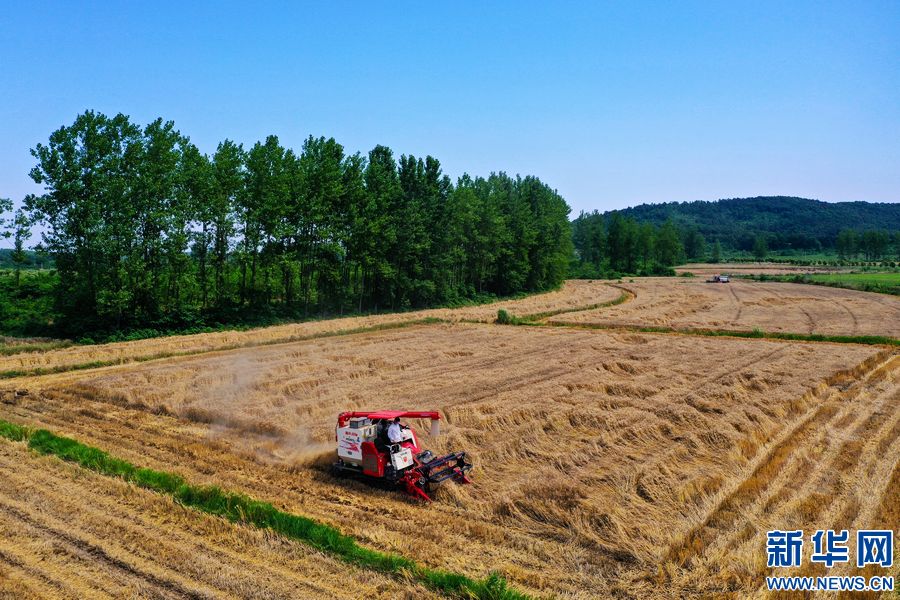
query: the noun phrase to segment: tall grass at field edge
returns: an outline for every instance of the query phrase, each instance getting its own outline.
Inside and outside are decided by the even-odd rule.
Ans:
[[[69,347],[75,345],[69,341],[55,341],[53,342],[45,342],[10,345],[6,345],[0,344],[0,356],[9,356],[17,354],[42,352]]]
[[[215,486],[198,486],[187,483],[180,475],[136,466],[127,461],[116,458],[99,449],[43,429],[34,430],[0,419],[0,437],[16,442],[26,442],[29,448],[41,454],[54,456],[103,475],[120,478],[140,487],[171,496],[181,504],[230,521],[270,530],[284,536],[304,543],[320,551],[362,568],[397,576],[404,580],[411,578],[440,593],[459,598],[489,600],[526,600],[532,597],[510,588],[506,580],[495,572],[484,579],[476,580],[458,573],[425,567],[405,557],[360,546],[354,538],[342,533],[338,529],[310,518],[282,511],[270,504],[245,495],[225,491]]]

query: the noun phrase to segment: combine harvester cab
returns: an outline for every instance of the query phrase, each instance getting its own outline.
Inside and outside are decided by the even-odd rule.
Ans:
[[[434,486],[450,479],[463,484],[471,482],[467,475],[473,466],[466,458],[465,452],[454,452],[441,457],[434,457],[432,452],[421,448],[415,430],[401,423],[403,441],[392,445],[387,438],[387,429],[395,419],[412,418],[426,418],[431,420],[431,436],[436,437],[439,433],[440,414],[436,411],[358,411],[339,413],[336,426],[337,458],[332,470],[339,475],[348,475],[375,482],[381,482],[399,487],[410,495],[431,502],[429,494]]]

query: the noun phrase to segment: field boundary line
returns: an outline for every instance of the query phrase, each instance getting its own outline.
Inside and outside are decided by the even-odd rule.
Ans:
[[[69,339],[50,339],[46,341],[9,345],[3,344],[3,339],[20,339],[15,336],[0,335],[0,356],[11,356],[27,353],[38,353],[77,346],[100,346],[113,343],[123,343],[210,334],[261,331],[269,328],[327,322],[356,318],[368,318],[443,310],[452,310],[481,307],[512,301],[529,299],[562,291],[566,281],[584,281],[580,279],[566,279],[563,283],[550,289],[539,291],[524,291],[507,296],[495,297],[483,300],[464,301],[457,304],[445,304],[412,309],[348,313],[337,315],[331,314],[310,318],[288,319],[265,324],[249,325],[234,324],[217,327],[208,327],[200,331],[180,330],[163,331],[156,335],[145,337],[115,341],[107,341],[95,344],[79,344]],[[613,287],[618,287],[613,284],[607,284],[602,280],[595,280]]]
[[[679,328],[663,326],[643,326],[620,324],[585,323],[568,321],[553,321],[551,322],[519,322],[506,324],[546,327],[564,327],[577,329],[600,330],[641,333],[676,334],[694,336],[747,338],[752,339],[764,339],[788,341],[816,342],[888,346],[900,346],[900,339],[886,336],[809,334],[786,332],[766,332],[756,329],[747,331],[743,330],[710,329],[694,328]]]
[[[855,284],[851,281],[830,281],[813,279],[806,276],[823,275],[823,273],[773,275],[749,273],[734,275],[735,278],[759,282],[790,283],[845,289],[858,292],[879,294],[883,296],[900,296],[900,287],[888,285],[868,284]],[[865,274],[851,272],[847,275]],[[872,273],[877,275],[882,273]]]
[[[532,596],[511,588],[505,579],[494,571],[484,579],[476,579],[454,572],[426,567],[409,558],[361,546],[353,537],[342,533],[336,528],[304,516],[279,510],[269,503],[256,500],[246,495],[227,491],[215,486],[201,486],[190,484],[182,477],[174,473],[138,467],[99,449],[43,429],[33,429],[0,419],[0,437],[12,443],[22,443],[39,454],[50,455],[103,475],[122,479],[138,487],[169,496],[184,506],[222,518],[230,522],[272,531],[283,536],[306,544],[319,551],[361,568],[393,575],[402,581],[413,580],[449,597],[490,600],[529,600]]]
[[[535,322],[541,322],[551,317],[563,314],[588,311],[619,305],[633,300],[637,297],[635,293],[620,285],[608,283],[607,285],[620,290],[620,295],[616,298],[612,300],[584,306],[566,308],[525,315],[519,318],[524,321]]]
[[[548,318],[562,314],[582,312],[623,304],[636,298],[636,294],[620,285],[608,284],[606,285],[619,289],[622,293],[616,298],[609,301],[587,305],[566,308],[517,316],[502,308],[497,311],[497,318],[490,324],[513,325],[545,325]],[[484,321],[472,320],[462,320],[459,322],[472,323],[484,323]]]
[[[28,369],[0,371],[0,380],[18,378],[34,377],[110,367],[190,356],[194,356],[240,349],[271,346],[331,337],[335,337],[398,329],[419,325],[446,323],[450,322],[433,316],[425,318],[328,331],[304,335],[294,335],[259,341],[250,341],[243,343],[228,344],[213,348],[167,352],[159,352],[149,355],[125,357],[50,367],[39,367]]]

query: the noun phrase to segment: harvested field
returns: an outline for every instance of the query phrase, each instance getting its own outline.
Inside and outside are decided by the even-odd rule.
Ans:
[[[0,442],[0,596],[14,598],[258,598],[345,597],[348,585],[367,598],[421,598],[434,597],[425,589],[407,586],[386,577],[350,567],[301,545],[243,527],[237,527],[179,506],[166,498],[119,481],[90,473],[52,458],[37,457],[21,445]]]
[[[563,314],[549,319],[551,323],[595,324],[609,326],[693,328],[749,331],[757,328],[766,332],[782,332],[852,336],[877,336],[900,337],[900,297],[841,289],[790,283],[735,280],[727,284],[706,283],[701,279],[640,278],[621,285],[636,295],[633,300],[625,304],[593,310]]]
[[[76,346],[44,352],[25,352],[0,357],[0,373],[21,374],[26,375],[36,370],[62,370],[75,367],[95,366],[183,354],[192,354],[239,347],[264,345],[367,328],[396,326],[408,322],[425,319],[439,319],[451,321],[469,320],[487,322],[494,320],[500,307],[519,315],[567,310],[611,301],[621,295],[621,290],[599,281],[570,280],[566,282],[561,290],[532,296],[516,300],[507,300],[494,303],[453,309],[433,309],[401,313],[392,313],[360,317],[314,321],[242,331],[232,331],[168,337],[98,345]]]
[[[697,276],[708,277],[715,274],[750,275],[798,275],[814,273],[837,273],[850,271],[853,267],[836,267],[805,265],[793,265],[786,263],[754,262],[756,263],[700,263],[686,264],[675,268],[676,272],[681,273],[689,272]]]
[[[569,598],[670,596],[680,594],[758,591],[765,571],[764,537],[767,525],[788,528],[837,523],[865,525],[895,515],[889,483],[900,458],[900,360],[889,350],[866,346],[679,336],[461,323],[426,325],[207,354],[33,379],[30,394],[0,402],[0,418],[22,424],[47,427],[141,465],[176,472],[197,483],[216,483],[332,524],[371,547],[399,552],[433,566],[480,578],[496,568],[521,590]],[[435,450],[465,449],[475,458],[474,485],[443,487],[435,504],[424,506],[393,493],[328,475],[336,412],[356,408],[440,409],[446,418],[444,435],[425,444]],[[24,477],[43,466],[30,460],[17,467]],[[101,496],[115,495],[98,485],[86,488]],[[354,580],[347,587],[354,595],[366,595]],[[7,577],[25,577],[14,564]]]

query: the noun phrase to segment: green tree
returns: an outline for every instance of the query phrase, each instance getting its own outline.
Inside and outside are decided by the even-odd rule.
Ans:
[[[174,122],[157,119],[144,128],[140,139],[139,152],[134,158],[135,186],[122,195],[123,201],[130,201],[137,225],[136,237],[127,268],[133,302],[132,308],[150,320],[158,320],[165,314],[177,321],[182,319],[187,300],[182,294],[189,285],[187,280],[189,259],[187,252],[190,236],[189,226],[193,219],[190,200],[183,187],[182,154],[188,141],[174,126]]]
[[[655,243],[657,261],[660,266],[667,267],[671,267],[678,264],[683,253],[683,248],[680,240],[680,236],[677,227],[670,219],[661,226],[657,232]]]
[[[877,260],[883,257],[887,252],[890,241],[890,234],[882,230],[867,230],[859,238],[859,247],[863,250],[866,260]]]
[[[691,227],[685,231],[683,244],[686,256],[690,260],[700,259],[706,255],[707,249],[707,244],[705,239],[696,227]]]
[[[640,257],[643,271],[647,272],[650,266],[654,251],[654,244],[655,230],[652,224],[645,222],[638,225],[637,238],[637,250]]]
[[[422,305],[432,300],[437,289],[431,278],[429,255],[432,247],[432,224],[428,209],[430,203],[440,201],[431,194],[435,190],[429,184],[425,161],[411,156],[400,156],[398,178],[402,192],[399,205],[395,214],[397,237],[397,270],[396,301],[399,306]],[[438,172],[431,174],[439,176],[440,171],[438,166]]]
[[[768,246],[765,237],[761,235],[757,235],[754,241],[753,248],[753,255],[757,260],[761,260],[765,259],[768,253]]]
[[[366,246],[364,253],[368,269],[362,275],[369,288],[370,306],[376,310],[381,306],[394,306],[396,301],[397,258],[396,253],[398,236],[396,212],[400,204],[401,192],[397,171],[397,166],[391,150],[384,146],[378,145],[370,151],[365,172],[365,181],[368,200],[365,208]]]
[[[15,287],[20,287],[21,271],[23,266],[29,261],[26,253],[24,243],[30,238],[31,232],[31,221],[25,209],[21,208],[16,211],[12,221],[12,236],[14,243],[11,259],[14,265],[15,281]]]
[[[634,273],[635,269],[638,250],[638,226],[634,220],[623,216],[617,210],[611,214],[607,224],[606,245],[606,253],[609,259],[610,268],[615,272]]]
[[[575,226],[568,221],[569,207],[556,191],[534,176],[512,178],[500,172],[486,178],[462,176],[455,188],[434,157],[401,156],[398,166],[389,147],[377,146],[367,156],[347,155],[334,139],[308,137],[298,155],[271,136],[247,150],[226,139],[209,158],[170,122],[159,118],[141,128],[122,115],[111,117],[88,111],[31,151],[38,162],[31,174],[46,192],[26,199],[24,211],[1,225],[19,226],[19,256],[24,256],[27,220],[42,223],[42,240],[60,272],[55,291],[62,332],[78,335],[146,328],[172,329],[205,322],[297,314],[300,310],[325,314],[354,306],[359,311],[454,302],[484,293],[505,294],[553,288],[565,278],[573,252],[573,233],[580,253],[605,266],[606,238],[603,218],[596,213]],[[616,260],[623,270],[633,271],[639,259],[649,262],[648,229],[627,220]],[[13,204],[3,201],[0,211],[10,213]]]
[[[514,180],[503,172],[491,174],[484,183],[485,201],[495,205],[502,217],[502,231],[500,248],[497,258],[497,266],[491,286],[491,292],[504,295],[527,289],[531,267],[530,253],[537,237],[534,221],[534,214],[529,197],[522,193],[521,178]]]
[[[42,234],[43,246],[53,255],[58,272],[57,307],[68,317],[62,327],[74,329],[99,326],[104,319],[110,319],[116,328],[121,327],[126,313],[142,319],[134,304],[134,289],[140,289],[140,282],[145,276],[135,258],[143,258],[138,242],[141,219],[141,202],[134,191],[142,188],[138,169],[144,150],[141,130],[120,114],[111,118],[88,110],[77,117],[73,125],[60,128],[51,135],[47,144],[39,144],[31,151],[38,163],[30,173],[33,180],[45,187],[46,193],[29,197],[25,205],[32,220],[45,224]]]
[[[214,238],[214,190],[215,186],[213,166],[209,158],[200,152],[195,145],[187,143],[181,156],[180,173],[180,190],[183,197],[183,217],[199,221],[199,231],[187,227],[183,230],[192,242],[191,255],[197,264],[196,283],[199,287],[199,301],[201,310],[209,307],[210,272],[210,259]],[[169,257],[172,263],[181,265],[180,261],[175,257]],[[175,245],[171,245],[170,251],[175,251]],[[186,269],[190,269],[191,264],[185,264]]]
[[[212,188],[210,197],[204,205],[204,213],[201,219],[209,221],[212,240],[212,256],[215,296],[215,305],[221,311],[230,300],[227,286],[228,276],[228,262],[232,244],[232,238],[236,230],[236,218],[238,207],[245,192],[245,180],[244,173],[245,153],[242,147],[228,139],[219,144],[212,160]]]
[[[13,210],[13,205],[12,200],[5,198],[0,198],[0,229],[3,233],[0,233],[3,237],[8,238],[11,236],[11,232],[6,230],[11,227],[13,219],[4,216],[5,213],[11,213]]]
[[[721,244],[717,239],[712,248],[710,262],[717,263],[721,262],[722,258],[722,249]]]
[[[342,165],[344,220],[342,236],[345,255],[343,266],[343,292],[339,310],[343,312],[344,306],[351,307],[356,304],[357,310],[361,311],[364,289],[362,274],[367,265],[366,253],[367,249],[368,219],[367,212],[368,198],[365,186],[365,177],[366,159],[359,152],[345,157]]]
[[[312,304],[320,302],[319,294],[324,294],[326,302],[339,303],[341,295],[337,288],[340,279],[344,242],[349,215],[344,187],[344,148],[332,138],[314,138],[310,136],[304,143],[298,162],[298,173],[301,184],[300,203],[292,208],[292,229],[298,233],[298,248],[300,259],[300,276],[304,302],[304,312],[309,313]]]
[[[13,239],[13,248],[10,257],[14,269],[15,279],[15,286],[19,288],[22,268],[29,261],[25,248],[25,243],[31,236],[31,221],[24,208],[20,208],[14,212],[11,218],[2,217],[5,213],[14,211],[11,200],[0,198],[0,237]]]
[[[572,238],[577,259],[582,263],[590,264],[595,273],[601,271],[607,242],[603,216],[595,210],[590,214],[582,212],[573,222],[572,231]]]
[[[268,304],[272,301],[272,268],[279,262],[281,250],[276,241],[279,237],[280,230],[290,198],[290,173],[289,166],[292,156],[279,142],[278,137],[270,134],[263,143],[258,142],[247,152],[245,168],[245,190],[239,199],[243,244],[241,288],[241,299],[255,305]]]
[[[850,229],[842,229],[837,236],[835,244],[838,255],[841,260],[853,257],[857,252],[857,237],[855,232]]]

